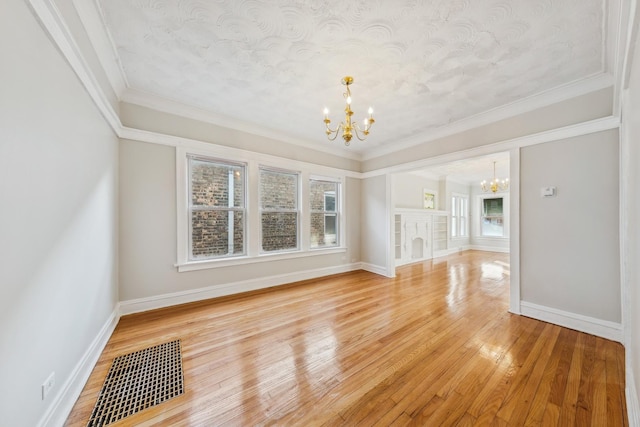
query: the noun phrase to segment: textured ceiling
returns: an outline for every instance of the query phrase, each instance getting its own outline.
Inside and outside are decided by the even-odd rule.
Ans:
[[[353,143],[349,150],[362,151],[425,135],[436,128],[601,72],[604,67],[603,0],[441,0],[437,1],[395,0],[339,1],[327,0],[98,0],[129,88],[199,108],[221,116],[320,145],[327,144],[321,110],[328,106],[334,124],[343,118],[342,76],[350,75],[356,78],[352,87],[354,118],[363,119],[369,105],[375,109],[376,124],[366,143]]]

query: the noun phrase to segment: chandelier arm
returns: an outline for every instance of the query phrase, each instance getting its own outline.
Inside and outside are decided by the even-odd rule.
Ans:
[[[327,137],[330,141],[334,141],[337,137],[339,133],[340,129],[344,128],[343,127],[343,123],[341,123],[335,130],[331,130],[328,125],[329,124],[326,125],[327,131],[330,133],[327,133]],[[333,137],[329,136],[332,135],[333,135]]]
[[[328,123],[325,123],[326,130],[330,132],[330,133],[334,133],[339,131],[342,126],[342,124],[338,125],[335,130],[332,130],[329,125]]]
[[[361,141],[367,140],[366,139],[366,132],[368,131],[362,131],[364,130],[360,129],[357,123],[354,123],[353,126],[352,126],[355,132],[356,137]],[[361,137],[359,132],[361,132],[365,133],[365,137]]]

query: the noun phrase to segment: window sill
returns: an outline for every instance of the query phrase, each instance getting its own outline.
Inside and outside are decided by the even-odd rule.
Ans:
[[[313,256],[334,254],[339,253],[346,253],[347,247],[333,247],[331,248],[326,248],[310,249],[306,251],[286,252],[282,252],[270,254],[262,254],[255,256],[244,256],[212,260],[192,261],[175,264],[179,272],[183,272],[232,266],[253,264],[257,263],[283,260],[300,258]]]

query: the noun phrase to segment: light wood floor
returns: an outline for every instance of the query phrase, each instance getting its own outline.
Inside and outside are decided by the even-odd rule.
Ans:
[[[509,272],[508,255],[471,251],[401,268],[394,280],[361,271],[235,296],[122,317],[67,422],[68,426],[86,426],[98,393],[114,357],[177,338],[182,339],[185,394],[130,417],[111,426],[135,425],[208,426],[298,425],[303,426],[337,425],[520,426],[627,426],[624,392],[624,350],[620,344],[546,323],[508,313]]]

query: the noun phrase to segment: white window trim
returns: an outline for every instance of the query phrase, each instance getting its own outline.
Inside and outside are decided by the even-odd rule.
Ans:
[[[189,214],[196,210],[191,204],[191,171],[189,167],[189,159],[195,160],[206,161],[233,166],[238,166],[244,168],[244,188],[243,201],[244,207],[232,210],[244,213],[243,224],[243,251],[239,254],[228,254],[219,256],[212,258],[197,258],[193,256],[192,249],[192,220],[187,221],[188,226],[187,239],[188,239],[187,246],[188,253],[187,254],[189,262],[216,260],[221,259],[226,259],[245,256],[247,251],[246,244],[246,224],[247,220],[246,216],[247,212],[246,205],[247,173],[247,164],[242,162],[236,162],[207,156],[188,154],[187,159],[187,217],[192,218]]]
[[[456,221],[457,232],[456,236],[451,236],[452,230],[449,231],[449,236],[451,240],[468,240],[471,234],[470,231],[470,221],[469,217],[470,211],[470,198],[468,194],[459,193],[451,192],[451,198],[455,197],[459,199],[461,198],[466,200],[466,216],[464,217],[465,221],[465,229],[466,233],[464,235],[460,235],[459,231],[460,231],[459,221]],[[452,208],[451,214],[452,219],[455,216]],[[451,220],[449,224],[453,224],[453,220]],[[458,220],[461,216],[457,216]]]
[[[308,203],[309,220],[312,213],[324,213],[326,219],[327,215],[335,214],[337,221],[336,225],[337,229],[337,244],[332,246],[319,246],[314,248],[310,247],[310,241],[309,244],[309,248],[311,251],[315,251],[334,248],[342,246],[342,235],[343,223],[342,218],[344,214],[342,209],[343,205],[342,201],[344,191],[342,182],[334,178],[330,178],[314,176],[309,176],[307,183],[308,186],[311,181],[332,182],[337,184],[334,196],[335,211],[326,211],[326,197],[323,201],[324,209],[323,211],[313,211]],[[310,239],[311,235],[310,223],[307,238]],[[310,191],[308,193],[310,196]]]
[[[258,207],[260,218],[259,238],[260,246],[260,255],[277,254],[300,251],[302,246],[301,241],[301,223],[302,209],[301,204],[302,194],[301,171],[289,170],[260,164],[258,170],[258,176],[262,170],[269,172],[292,175],[296,175],[296,187],[297,191],[296,198],[296,210],[263,210],[260,200],[261,196],[259,188],[261,187],[258,181],[258,196],[259,198]],[[296,234],[296,247],[284,249],[276,251],[265,251],[262,245],[262,241],[263,235],[261,217],[264,212],[280,212],[297,213]]]
[[[223,146],[202,147],[186,146],[176,146],[176,208],[177,258],[174,266],[181,272],[258,263],[272,261],[326,255],[346,252],[346,228],[345,181],[348,171],[251,152]],[[188,185],[188,155],[210,157],[230,162],[246,164],[246,206],[245,255],[235,257],[201,260],[189,260],[189,248]],[[260,220],[258,188],[260,166],[290,171],[295,169],[300,170],[299,228],[299,249],[294,251],[267,253],[261,253]],[[309,178],[341,182],[341,190],[337,201],[339,212],[339,246],[333,247],[310,248],[309,199]]]

